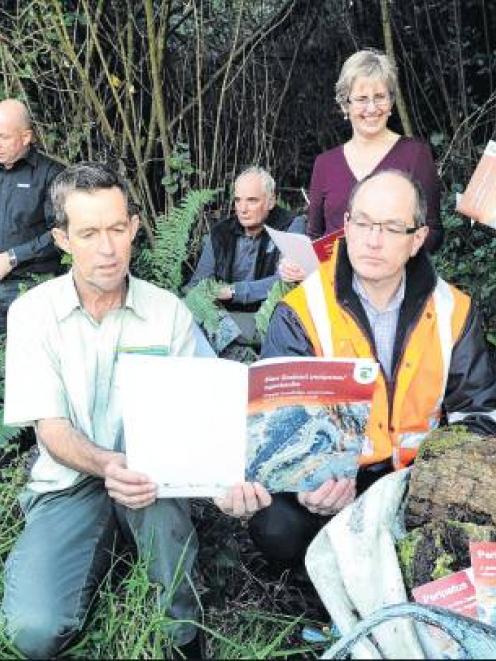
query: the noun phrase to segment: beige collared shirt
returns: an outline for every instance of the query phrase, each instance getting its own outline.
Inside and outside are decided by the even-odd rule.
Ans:
[[[33,288],[13,303],[8,313],[8,335],[6,361],[5,424],[26,426],[45,418],[65,418],[97,445],[110,450],[118,448],[122,432],[122,422],[118,392],[118,355],[121,350],[152,348],[175,356],[190,356],[197,353],[192,317],[183,303],[172,294],[149,283],[130,276],[127,297],[123,307],[107,313],[99,324],[81,306],[73,281],[72,272]],[[80,473],[64,466],[52,459],[40,442],[40,456],[32,470],[30,489],[41,492],[59,490],[71,485],[80,477]]]

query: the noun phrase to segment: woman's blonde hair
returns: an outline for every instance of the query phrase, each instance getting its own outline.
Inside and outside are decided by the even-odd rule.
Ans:
[[[388,89],[391,98],[391,102],[394,102],[397,88],[397,73],[396,68],[385,54],[379,50],[371,49],[364,49],[355,53],[346,59],[343,65],[337,82],[335,86],[336,100],[342,109],[346,110],[350,93],[354,83],[358,77],[365,77],[378,78],[384,81]]]

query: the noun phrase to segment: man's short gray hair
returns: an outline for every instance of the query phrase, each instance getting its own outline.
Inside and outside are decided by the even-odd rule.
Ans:
[[[68,217],[65,210],[67,196],[71,193],[77,191],[92,192],[103,189],[118,188],[123,194],[126,200],[129,214],[132,215],[138,211],[129,199],[127,183],[120,175],[107,164],[95,162],[81,162],[70,166],[56,176],[50,188],[51,198],[55,214],[55,226],[66,231],[68,224]]]
[[[249,166],[240,173],[235,180],[235,185],[243,176],[254,174],[259,176],[262,181],[263,187],[266,193],[268,198],[275,196],[275,182],[273,178],[267,170],[260,166]]]
[[[398,84],[396,68],[386,55],[380,51],[375,49],[364,49],[355,53],[346,59],[342,67],[338,80],[335,85],[336,99],[337,102],[344,111],[347,107],[349,98],[354,82],[358,77],[373,78],[378,79],[383,81],[388,89],[391,100],[393,103],[395,98]]]
[[[403,179],[409,183],[414,191],[415,201],[415,205],[413,218],[415,227],[422,227],[426,225],[427,215],[427,200],[423,189],[419,182],[408,173],[397,169],[388,169],[375,173],[369,174],[361,180],[356,183],[350,194],[348,205],[348,212],[351,212],[356,196],[364,184],[373,179],[388,174],[393,174]]]

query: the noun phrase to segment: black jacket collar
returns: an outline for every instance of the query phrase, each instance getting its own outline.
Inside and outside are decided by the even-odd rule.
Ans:
[[[28,149],[24,155],[15,162],[10,170],[14,170],[20,167],[27,163],[33,170],[37,166],[38,162],[38,154],[36,149],[34,145],[30,145]],[[5,171],[5,167],[2,164],[1,168]]]

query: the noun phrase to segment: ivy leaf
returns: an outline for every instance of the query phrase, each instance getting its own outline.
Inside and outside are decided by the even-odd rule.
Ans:
[[[435,147],[438,147],[443,144],[444,140],[445,140],[445,136],[443,133],[439,132],[433,132],[430,136],[430,140],[431,144]]]

